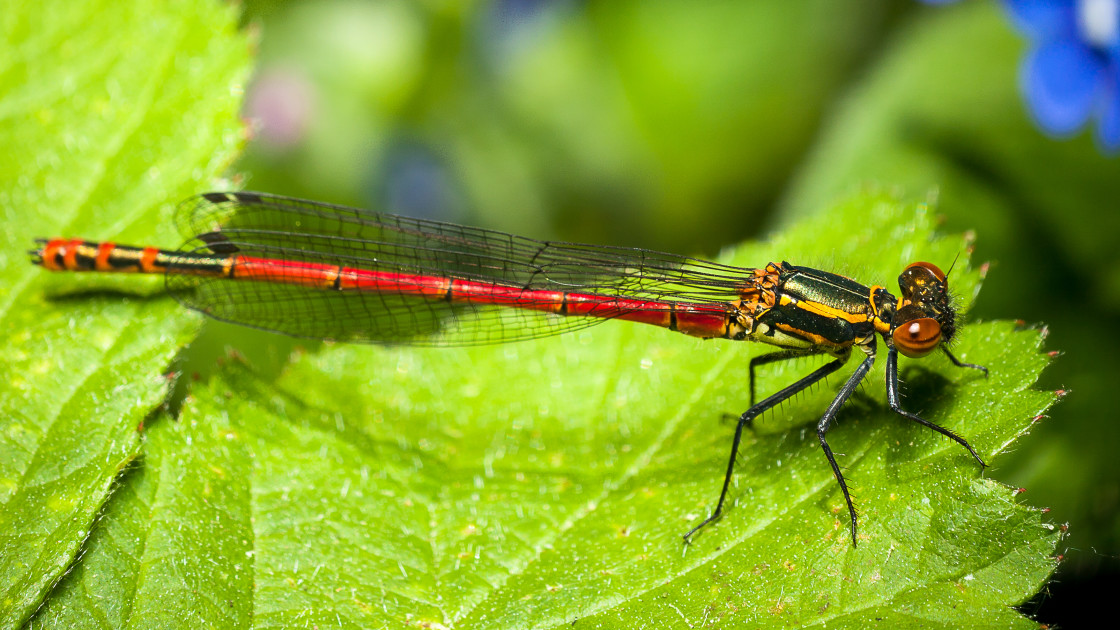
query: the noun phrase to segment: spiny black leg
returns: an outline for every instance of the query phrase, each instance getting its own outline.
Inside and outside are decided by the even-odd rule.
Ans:
[[[721,515],[723,503],[727,493],[735,462],[738,448],[743,430],[750,420],[747,416],[750,412],[748,409],[748,412],[744,413],[737,424],[732,446],[731,455],[720,496],[717,506],[710,516],[698,525],[687,532],[683,537],[685,543],[690,542],[690,537],[696,532],[711,522],[718,519]]]
[[[715,509],[710,516],[683,536],[685,542],[688,543],[692,535],[721,516],[723,507],[727,494],[732,476],[743,429],[758,416],[827,376],[841,367],[848,360],[846,355],[830,362],[757,404],[753,405],[740,416],[736,429],[726,473],[720,496]]]
[[[965,447],[979,463],[983,468],[987,465],[966,440],[953,432],[901,408],[897,361],[897,350],[892,347],[888,352],[886,371],[886,377],[888,402],[892,410],[906,418],[941,433]],[[956,363],[965,367],[975,367],[983,370],[987,373],[986,369],[968,364]]]
[[[831,423],[844,403],[852,394],[870,370],[874,362],[874,347],[872,346],[867,356],[860,364],[837,394],[818,423],[817,431],[819,440],[826,457],[838,482],[848,507],[851,523],[851,531],[853,546],[857,546],[857,515],[845,480],[836,461],[835,457],[826,440],[826,435]]]
[[[798,358],[820,353],[819,351],[813,350],[784,350],[754,357],[749,361],[749,367],[750,406],[754,406],[756,398],[756,386],[755,371],[756,367],[776,362]]]
[[[952,363],[958,367],[975,369],[983,371],[985,377],[988,377],[989,373],[987,368],[981,365],[963,362],[956,358],[945,345],[940,345],[942,350]]]

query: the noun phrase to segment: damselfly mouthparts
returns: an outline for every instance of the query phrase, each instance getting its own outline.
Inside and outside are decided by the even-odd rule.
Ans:
[[[722,515],[743,431],[757,417],[839,369],[858,348],[863,358],[816,424],[819,441],[848,506],[853,544],[857,541],[857,517],[845,480],[825,437],[839,410],[873,366],[880,336],[887,347],[886,378],[888,404],[895,413],[943,434],[965,447],[983,467],[984,462],[965,439],[900,407],[898,353],[919,358],[939,349],[957,366],[987,371],[984,367],[959,361],[947,348],[957,329],[944,272],[926,261],[909,264],[899,276],[899,298],[881,286],[866,286],[840,275],[783,262],[760,268],[742,268],[649,250],[540,241],[484,229],[377,213],[259,193],[206,193],[183,204],[180,229],[192,237],[177,251],[66,239],[42,240],[31,254],[33,262],[54,271],[165,273],[167,290],[183,304],[217,319],[301,337],[349,341],[438,346],[487,344],[544,337],[614,319],[651,324],[697,337],[757,341],[780,349],[749,361],[751,407],[739,417],[718,502],[710,516],[683,536],[686,540]],[[754,399],[754,375],[759,366],[809,355],[828,355],[830,362],[758,403]]]

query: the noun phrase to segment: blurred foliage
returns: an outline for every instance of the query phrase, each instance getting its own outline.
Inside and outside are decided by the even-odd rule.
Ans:
[[[252,187],[403,212],[430,214],[545,236],[711,252],[762,230],[764,216],[815,134],[825,108],[880,40],[892,13],[879,2],[815,0],[784,3],[711,2],[701,10],[693,3],[638,0],[605,2],[381,3],[336,1],[248,7],[248,16],[260,11],[264,32],[256,88],[302,100],[307,108],[287,119],[249,97],[246,110],[266,123],[240,165]],[[427,204],[400,188],[419,181],[436,184]],[[269,126],[270,114],[297,123]]]

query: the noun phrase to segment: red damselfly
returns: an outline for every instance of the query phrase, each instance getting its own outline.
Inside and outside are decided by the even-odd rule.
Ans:
[[[167,290],[182,304],[217,319],[301,337],[347,341],[438,346],[487,344],[544,337],[614,319],[650,324],[697,337],[757,341],[780,349],[749,360],[750,408],[739,417],[718,502],[710,516],[683,536],[685,540],[722,515],[743,431],[755,418],[841,368],[857,348],[864,356],[816,424],[819,441],[848,506],[854,545],[858,521],[849,490],[825,435],[839,410],[872,368],[880,336],[886,344],[886,397],[893,412],[943,434],[965,447],[983,467],[984,462],[964,438],[901,408],[897,353],[919,358],[939,349],[957,366],[988,372],[984,367],[959,361],[947,348],[958,327],[943,271],[926,261],[909,264],[899,276],[900,298],[881,286],[867,286],[840,275],[783,262],[760,268],[741,268],[650,250],[540,241],[489,230],[249,192],[207,193],[182,204],[179,229],[192,237],[177,251],[66,239],[41,240],[31,260],[49,270],[165,273]],[[754,371],[765,364],[812,355],[830,356],[828,363],[756,404]]]

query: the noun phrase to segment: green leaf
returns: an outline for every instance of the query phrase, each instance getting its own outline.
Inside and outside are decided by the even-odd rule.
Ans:
[[[860,547],[852,548],[842,499],[812,429],[840,379],[765,416],[745,438],[727,515],[685,547],[679,537],[714,507],[734,426],[720,416],[743,411],[748,402],[747,358],[766,349],[723,341],[703,341],[636,324],[613,322],[582,332],[534,342],[470,349],[392,349],[335,345],[296,359],[275,383],[234,361],[210,382],[197,385],[179,420],[155,419],[137,467],[125,476],[91,535],[81,562],[60,584],[34,623],[71,628],[104,619],[108,625],[526,628],[530,627],[867,626],[879,620],[892,627],[1035,626],[1012,608],[1038,591],[1054,568],[1053,551],[1060,534],[1005,487],[986,479],[965,449],[888,411],[878,368],[828,436],[852,482],[861,516]],[[1038,351],[1040,333],[997,322],[966,325],[955,348],[958,357],[989,366],[991,378],[956,368],[942,357],[902,362],[906,406],[965,436],[989,462],[1056,398],[1029,388],[1049,359]],[[959,238],[931,238],[928,209],[869,191],[766,243],[740,247],[729,262],[758,265],[785,258],[802,263],[844,262],[836,267],[866,282],[886,282],[911,260],[951,261],[963,248]],[[759,391],[772,391],[818,365],[809,359],[764,370]],[[980,279],[959,260],[951,277],[961,295],[972,296]]]
[[[159,282],[46,276],[23,256],[35,237],[82,236],[175,242],[169,224],[150,212],[209,183],[233,156],[242,136],[236,113],[249,58],[246,39],[236,33],[236,10],[219,4],[179,1],[152,7],[148,2],[20,3],[4,9],[0,67],[0,145],[0,215],[5,226],[0,267],[0,554],[0,627],[20,627],[71,565],[118,478],[142,449],[137,426],[166,395],[168,381],[160,376],[197,324],[169,300],[148,298]]]

